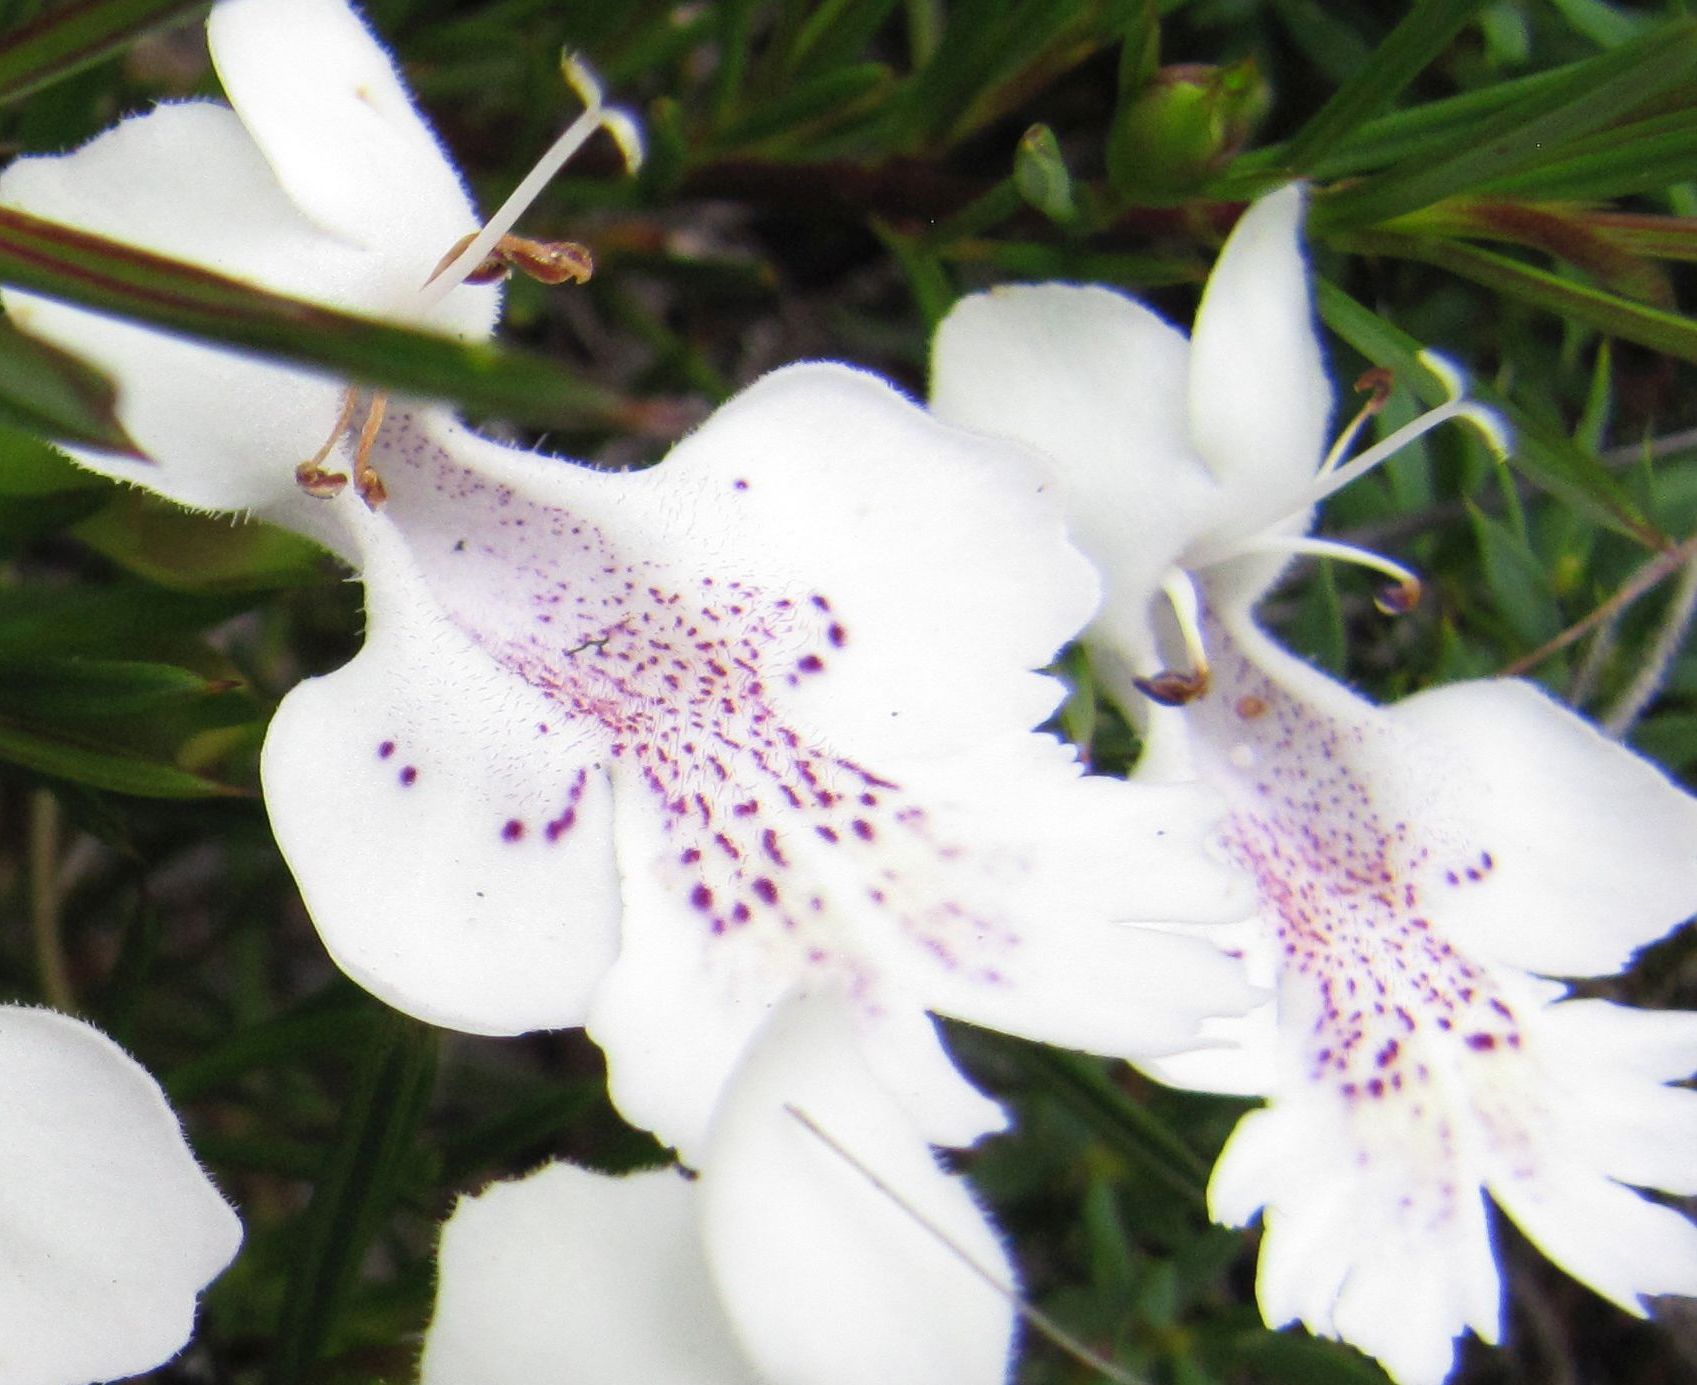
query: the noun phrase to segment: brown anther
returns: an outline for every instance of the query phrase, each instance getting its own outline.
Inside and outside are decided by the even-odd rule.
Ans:
[[[1376,366],[1368,369],[1355,381],[1354,388],[1357,392],[1369,393],[1370,397],[1363,406],[1366,412],[1377,413],[1384,407],[1389,398],[1394,382],[1394,373],[1387,367]]]
[[[502,238],[491,258],[497,258],[528,277],[546,285],[555,286],[569,281],[580,284],[588,281],[593,272],[593,260],[590,250],[584,245],[568,241],[542,241],[509,235]]]
[[[501,281],[513,270],[546,285],[553,286],[567,282],[584,283],[594,271],[590,249],[578,243],[567,241],[542,241],[509,234],[502,237],[484,260],[464,276],[463,283],[482,285]],[[474,232],[461,237],[438,262],[427,281],[434,280],[462,253],[478,233]]]
[[[1134,686],[1153,701],[1163,706],[1176,707],[1185,705],[1205,695],[1209,689],[1210,677],[1206,668],[1190,672],[1164,670],[1148,678],[1139,677],[1133,679]]]
[[[355,449],[354,466],[354,481],[356,492],[373,512],[387,500],[388,492],[380,476],[370,462],[369,457],[385,415],[387,404],[387,393],[379,391],[374,393]]]
[[[1421,599],[1423,591],[1422,584],[1416,579],[1411,579],[1389,585],[1379,591],[1374,598],[1374,606],[1383,614],[1389,616],[1405,615],[1417,607]]]
[[[304,493],[315,498],[330,499],[339,494],[349,483],[346,473],[328,471],[314,462],[303,462],[297,466],[295,474],[296,484]]]

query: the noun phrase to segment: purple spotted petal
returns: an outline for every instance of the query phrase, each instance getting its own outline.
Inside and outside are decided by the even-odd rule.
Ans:
[[[1567,872],[1547,870],[1536,822],[1551,824],[1558,840],[1611,840],[1609,787],[1631,784],[1647,825],[1628,859],[1656,879],[1660,932],[1697,902],[1697,872],[1675,840],[1697,841],[1697,806],[1645,765],[1542,698],[1498,689],[1483,700],[1498,713],[1459,733],[1459,715],[1403,718],[1371,707],[1277,648],[1249,625],[1210,624],[1214,690],[1185,713],[1190,750],[1200,773],[1231,801],[1225,845],[1256,881],[1278,985],[1269,1109],[1247,1116],[1223,1154],[1210,1191],[1216,1216],[1240,1223],[1266,1208],[1259,1295],[1270,1322],[1296,1321],[1364,1347],[1404,1382],[1441,1382],[1451,1367],[1454,1337],[1468,1327],[1494,1340],[1499,1290],[1484,1213],[1487,1192],[1568,1271],[1633,1310],[1639,1294],[1697,1291],[1697,1228],[1619,1187],[1618,1179],[1678,1190],[1697,1181],[1697,1096],[1660,1085],[1686,1073],[1663,1055],[1670,1037],[1688,1062],[1691,1024],[1647,1027],[1643,1043],[1587,1052],[1570,1037],[1586,1007],[1521,969],[1502,943],[1520,939],[1527,921],[1497,930],[1477,926],[1476,899],[1499,889],[1497,903],[1582,927],[1584,902],[1565,897]],[[1543,780],[1541,766],[1504,764],[1494,750],[1470,753],[1504,726],[1509,707],[1552,745],[1564,738],[1595,761],[1589,779]],[[1491,814],[1504,801],[1528,810],[1539,785],[1538,820]],[[1587,1134],[1608,1110],[1629,1139]],[[1622,926],[1599,913],[1593,926],[1618,937]]]
[[[496,447],[433,415],[393,414],[375,455],[393,496],[379,516],[339,501],[370,587],[371,643],[348,668],[296,690],[280,714],[264,762],[272,820],[330,948],[351,972],[394,1003],[437,1022],[494,1033],[591,1019],[626,1114],[687,1148],[699,1143],[722,1083],[771,1005],[799,979],[846,988],[869,1028],[904,1034],[924,1007],[1112,1053],[1157,1053],[1192,1043],[1203,1017],[1251,1002],[1235,966],[1207,943],[1125,925],[1146,919],[1235,917],[1246,904],[1238,876],[1201,850],[1218,808],[1210,794],[1082,779],[1069,751],[1024,730],[1054,705],[1056,685],[1033,672],[1088,612],[1094,584],[1064,540],[1051,502],[1015,450],[947,430],[867,376],[810,366],[768,378],[650,472],[616,476]],[[909,1103],[933,1111],[935,1138],[972,1138],[995,1122],[978,1104],[944,1095],[953,1073],[939,1055]],[[367,825],[373,853],[337,853],[325,828],[340,817]],[[934,1041],[901,1039],[903,1054],[934,1053]]]

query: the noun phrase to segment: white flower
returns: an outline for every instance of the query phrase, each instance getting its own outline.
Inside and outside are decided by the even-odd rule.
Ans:
[[[1022,450],[946,428],[875,379],[836,366],[799,366],[759,381],[648,472],[613,475],[484,441],[435,408],[392,402],[370,454],[391,495],[382,507],[298,492],[292,468],[331,428],[341,397],[334,383],[14,294],[6,300],[35,330],[107,367],[121,383],[121,420],[155,465],[89,456],[89,464],[197,506],[258,509],[347,555],[366,585],[370,630],[357,659],[287,696],[268,734],[262,769],[271,821],[327,946],[351,976],[426,1021],[490,1034],[586,1023],[607,1052],[620,1109],[690,1155],[701,1146],[718,1093],[767,1014],[791,988],[846,988],[863,1050],[931,1141],[964,1144],[1001,1120],[943,1055],[925,1009],[1097,1051],[1140,1056],[1183,1048],[1206,1016],[1243,1009],[1253,998],[1234,963],[1207,944],[1135,921],[1231,919],[1247,905],[1241,877],[1203,851],[1218,800],[1194,786],[1140,788],[1082,777],[1069,750],[1029,730],[1054,707],[1058,685],[1035,672],[1090,614],[1096,584]],[[420,286],[476,220],[380,48],[337,0],[223,0],[209,23],[214,59],[237,113],[212,105],[168,107],[129,121],[70,156],[18,162],[0,180],[0,201],[337,304],[482,333],[496,312],[489,288]]]
[[[560,1163],[461,1200],[441,1236],[437,1303],[422,1362],[422,1385],[762,1385],[1003,1385],[1012,1335],[1010,1302],[955,1257],[957,1249],[1005,1285],[1013,1273],[960,1179],[940,1172],[878,1078],[854,1054],[852,1007],[831,995],[782,1004],[729,1088],[692,1183],[670,1169],[612,1179]],[[878,1185],[901,1190],[901,1205]]]
[[[51,1011],[0,1005],[0,1164],[5,1168],[0,1217],[0,1379],[8,1385],[74,1385],[135,1375],[162,1364],[183,1347],[192,1332],[197,1293],[233,1259],[242,1237],[239,1221],[199,1168],[157,1083],[114,1043],[81,1021]]]
[[[1299,244],[1302,192],[1289,187],[1251,208],[1222,252],[1189,339],[1137,304],[1107,290],[1049,285],[997,291],[962,302],[938,332],[933,405],[942,418],[1041,446],[1056,462],[1079,539],[1102,568],[1109,595],[1088,636],[1117,699],[1147,725],[1146,776],[1202,779],[1231,802],[1225,847],[1258,881],[1261,922],[1243,937],[1252,975],[1275,987],[1276,1002],[1215,1032],[1235,1044],[1148,1066],[1178,1084],[1270,1097],[1230,1138],[1209,1188],[1215,1217],[1241,1224],[1265,1207],[1258,1294],[1269,1323],[1296,1321],[1362,1346],[1405,1382],[1439,1382],[1452,1367],[1453,1337],[1468,1327],[1495,1341],[1501,1300],[1483,1192],[1565,1269],[1634,1314],[1643,1294],[1697,1293],[1697,1228],[1622,1184],[1697,1194],[1697,1095],[1665,1086],[1697,1066],[1697,1017],[1564,998],[1566,988],[1542,978],[1611,974],[1697,908],[1697,804],[1654,770],[1525,683],[1498,679],[1449,686],[1376,708],[1282,650],[1255,626],[1250,609],[1294,551],[1329,551],[1413,580],[1386,560],[1302,537],[1312,504],[1438,420],[1461,415],[1490,431],[1493,421],[1459,398],[1346,464],[1352,430],[1322,463],[1330,406]],[[1149,706],[1139,685],[1185,705]]]

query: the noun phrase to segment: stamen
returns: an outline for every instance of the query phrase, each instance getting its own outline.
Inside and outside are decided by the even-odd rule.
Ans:
[[[1354,384],[1357,391],[1370,391],[1369,398],[1335,441],[1318,470],[1318,475],[1323,476],[1334,470],[1348,454],[1366,423],[1383,409],[1389,398],[1393,377],[1389,370],[1381,367],[1373,367],[1361,375]]]
[[[624,111],[604,106],[602,89],[590,69],[572,54],[562,56],[562,74],[585,104],[585,109],[562,133],[481,230],[460,251],[447,266],[437,268],[421,291],[423,308],[431,307],[482,267],[499,244],[561,167],[599,130],[606,130],[619,146],[629,172],[639,169],[643,155],[641,136],[632,118]]]
[[[593,274],[593,257],[589,248],[577,242],[539,240],[508,234],[500,239],[483,263],[466,275],[462,282],[469,284],[493,283],[505,278],[514,269],[548,286],[556,286],[569,280],[579,284],[587,282]],[[432,278],[454,262],[480,233],[472,231],[459,239],[441,258],[432,273]]]
[[[1186,572],[1172,567],[1162,578],[1161,586],[1171,606],[1192,667],[1190,671],[1163,670],[1150,677],[1134,677],[1133,685],[1153,701],[1165,706],[1182,706],[1206,694],[1210,681],[1210,670],[1200,626],[1200,603],[1194,584]]]
[[[312,458],[299,464],[295,471],[296,482],[300,489],[310,496],[323,499],[333,498],[348,484],[347,474],[325,470],[323,465],[351,425],[358,400],[358,391],[350,386],[344,391],[341,409],[328,437]]]
[[[1448,421],[1457,420],[1473,425],[1497,459],[1505,459],[1511,447],[1508,429],[1494,411],[1462,396],[1463,380],[1456,368],[1437,352],[1424,351],[1418,356],[1422,364],[1438,378],[1449,396],[1445,402],[1414,419],[1345,464],[1337,464],[1335,446],[1317,473],[1315,484],[1299,495],[1297,504],[1276,515],[1259,517],[1216,532],[1185,555],[1189,566],[1204,567],[1225,560],[1252,547],[1254,539],[1307,510],[1379,466],[1431,430]],[[1356,426],[1352,424],[1345,437],[1352,436]]]
[[[378,391],[373,394],[356,446],[354,461],[354,484],[357,493],[370,510],[376,511],[388,497],[386,486],[368,459],[375,442],[385,414],[388,400],[388,392]]]
[[[1301,536],[1269,535],[1256,536],[1239,546],[1238,552],[1288,553],[1335,559],[1380,572],[1394,579],[1394,585],[1381,590],[1375,597],[1374,604],[1383,614],[1391,616],[1406,614],[1418,605],[1422,594],[1422,582],[1412,570],[1375,552],[1331,540]]]

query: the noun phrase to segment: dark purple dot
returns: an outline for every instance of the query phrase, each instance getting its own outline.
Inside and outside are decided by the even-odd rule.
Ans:
[[[517,819],[508,819],[503,826],[501,833],[503,840],[510,842],[516,842],[522,839],[525,833],[525,826],[523,822]]]
[[[734,489],[741,491],[746,491],[749,487],[748,482],[744,479],[738,478],[733,483]]]
[[[702,853],[698,848],[691,847],[685,849],[680,855],[681,864],[690,865],[700,862]]]
[[[1467,1046],[1474,1051],[1483,1052],[1493,1050],[1496,1044],[1496,1037],[1488,1033],[1474,1033],[1466,1037]]]
[[[830,643],[835,647],[841,648],[846,643],[846,631],[841,624],[833,623],[827,629],[827,637]]]
[[[697,883],[692,889],[690,897],[691,904],[698,910],[705,911],[711,908],[713,901],[713,895],[711,889],[703,883]]]
[[[377,753],[380,759],[388,760],[395,752],[396,746],[394,741],[390,740],[386,740],[379,745]]]
[[[804,673],[817,673],[823,670],[824,664],[817,655],[807,654],[797,661],[797,668]]]
[[[778,897],[778,890],[774,883],[766,877],[758,877],[752,883],[752,889],[756,896],[765,903],[769,905],[775,904]]]
[[[818,825],[815,830],[818,836],[827,842],[832,843],[836,843],[839,839],[837,832],[831,827],[824,825]]]
[[[872,841],[875,836],[875,832],[871,824],[863,819],[855,819],[852,823],[852,829],[857,837],[864,841]]]
[[[731,916],[734,921],[740,924],[747,923],[751,917],[751,911],[746,903],[739,901],[733,905]]]
[[[409,787],[415,783],[418,777],[418,771],[416,767],[408,765],[401,770],[398,777],[401,784]]]
[[[545,830],[546,837],[551,842],[556,841],[575,825],[575,809],[569,808],[564,811],[560,817],[548,823]]]

